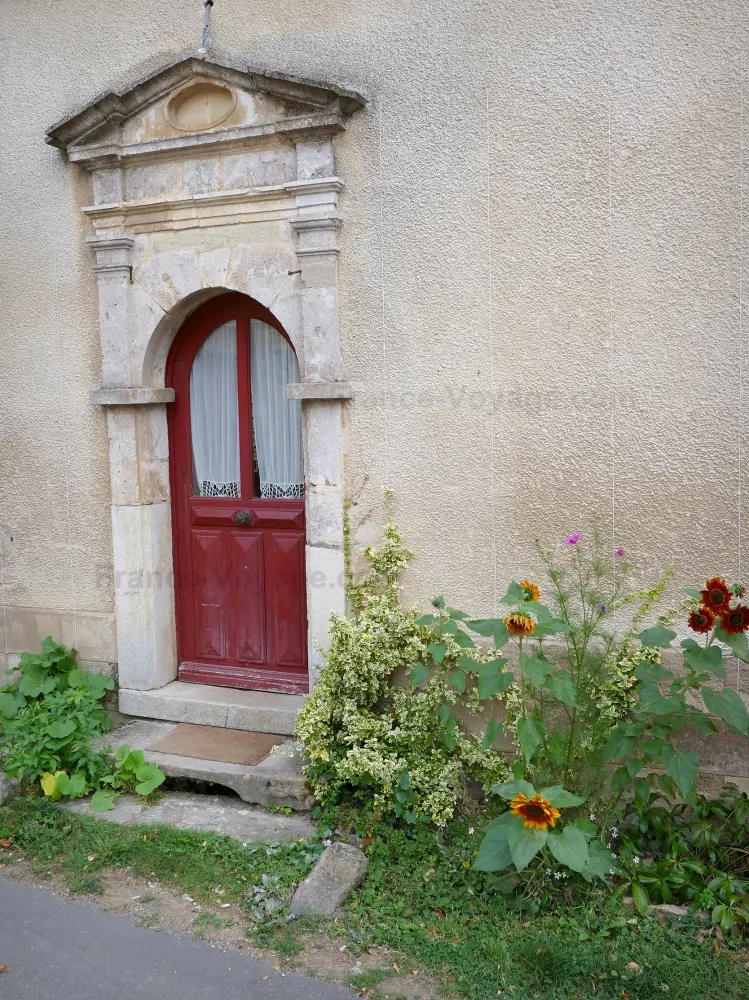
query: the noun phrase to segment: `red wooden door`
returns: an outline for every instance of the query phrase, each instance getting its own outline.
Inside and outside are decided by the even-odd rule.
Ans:
[[[286,399],[286,383],[298,380],[298,368],[289,340],[271,313],[247,297],[234,292],[209,301],[190,316],[176,338],[168,359],[166,384],[176,389],[169,415],[170,453],[179,671],[180,680],[273,691],[307,692],[304,488],[302,468],[300,403]]]

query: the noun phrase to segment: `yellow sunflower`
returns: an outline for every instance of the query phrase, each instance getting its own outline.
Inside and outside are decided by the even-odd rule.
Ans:
[[[553,807],[548,800],[543,799],[539,792],[530,800],[522,793],[518,793],[512,800],[510,804],[510,810],[513,815],[520,816],[524,821],[523,827],[543,831],[550,827],[554,827],[557,819],[561,816],[559,810]]]
[[[527,580],[521,580],[519,584],[525,591],[525,601],[538,601],[540,598],[540,588],[534,583]]]
[[[535,623],[533,619],[528,616],[518,612],[514,612],[507,616],[503,620],[508,632],[521,636],[528,636],[533,635],[535,628]]]

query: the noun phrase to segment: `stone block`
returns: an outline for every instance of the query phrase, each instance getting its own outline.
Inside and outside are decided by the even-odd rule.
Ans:
[[[341,486],[312,486],[307,489],[305,497],[307,543],[311,545],[326,547],[341,548],[343,544],[343,492]]]
[[[199,159],[185,160],[183,165],[184,171],[184,191],[185,195],[203,194],[220,190],[220,163],[218,159],[200,158]]]
[[[338,485],[342,482],[341,403],[333,401],[310,401],[305,402],[303,409],[304,435],[306,455],[305,475],[307,483],[312,487]]]
[[[360,849],[344,843],[334,843],[324,851],[313,870],[297,889],[291,901],[291,912],[296,917],[310,914],[332,916],[339,907],[359,885],[364,877],[368,866],[368,859]]]
[[[168,501],[170,496],[167,418],[165,404],[144,406],[126,405],[110,406],[107,410],[111,491],[112,503],[117,506],[162,503]],[[161,392],[173,394],[173,390],[141,390],[128,390],[135,393]]]
[[[182,174],[181,165],[177,163],[151,163],[127,169],[125,173],[125,187],[127,200],[133,201],[151,199],[168,195],[177,195],[181,193],[182,183]]]
[[[10,795],[20,789],[20,784],[17,779],[7,777],[4,772],[0,772],[0,805]]]
[[[335,172],[334,154],[332,142],[328,139],[296,143],[297,175],[297,180],[306,180],[334,176]]]
[[[216,250],[203,252],[198,254],[198,263],[202,288],[222,288],[226,286],[228,265],[230,252],[228,247]]]

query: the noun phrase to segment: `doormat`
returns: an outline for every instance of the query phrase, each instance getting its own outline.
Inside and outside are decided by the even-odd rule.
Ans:
[[[256,765],[266,757],[274,747],[286,741],[283,736],[190,724],[179,724],[169,733],[150,744],[147,749],[155,751],[208,760],[245,765]]]

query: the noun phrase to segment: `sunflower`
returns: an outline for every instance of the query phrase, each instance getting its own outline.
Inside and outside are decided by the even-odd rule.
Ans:
[[[746,631],[749,626],[749,607],[739,604],[733,609],[727,609],[721,615],[720,619],[723,630],[728,634],[735,634]]]
[[[527,580],[522,580],[519,585],[525,590],[525,601],[538,601],[540,597],[540,589],[536,584]]]
[[[715,623],[715,616],[708,608],[702,607],[691,612],[688,618],[688,626],[693,630],[700,633],[706,633],[711,631]]]
[[[510,804],[510,810],[512,814],[521,817],[524,821],[524,828],[545,831],[549,826],[554,827],[557,819],[561,816],[559,810],[553,807],[548,800],[543,799],[541,794],[537,793],[533,798],[529,799],[522,793],[518,793],[512,800]]]
[[[731,592],[724,579],[715,577],[706,582],[705,588],[700,591],[703,605],[708,609],[715,612],[722,612],[727,608],[732,595]]]
[[[503,620],[506,628],[509,633],[523,636],[528,636],[533,635],[535,628],[535,623],[533,619],[528,616],[518,612],[514,612],[507,616]]]

